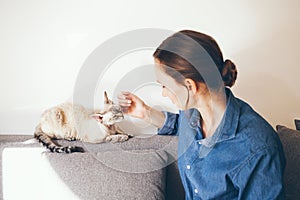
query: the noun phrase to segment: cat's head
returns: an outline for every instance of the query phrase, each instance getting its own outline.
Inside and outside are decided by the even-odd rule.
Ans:
[[[113,103],[113,101],[109,99],[106,90],[104,93],[104,105],[103,109],[96,113],[92,115],[96,120],[105,125],[111,125],[117,122],[119,122],[123,120],[124,118],[124,116],[120,106]]]

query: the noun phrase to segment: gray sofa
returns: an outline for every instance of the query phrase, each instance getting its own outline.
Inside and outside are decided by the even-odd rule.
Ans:
[[[276,128],[278,134],[282,142],[284,150],[286,157],[286,166],[284,180],[285,189],[286,197],[287,200],[293,200],[300,199],[300,144],[300,130],[297,130],[291,129],[281,125],[277,125]]]
[[[177,155],[177,137],[173,136],[161,136],[156,135],[145,137],[135,137],[126,142],[114,144],[107,143],[101,144],[86,144],[79,142],[72,142],[72,144],[82,146],[87,153],[59,154],[46,152],[37,154],[47,160],[59,178],[78,199],[125,200],[138,199],[152,200],[165,199],[176,200],[184,199],[184,191],[180,179],[177,167],[176,159]],[[282,126],[276,126],[278,133],[283,143],[287,161],[287,165],[285,177],[286,199],[300,199],[300,168],[300,131],[293,130]],[[39,144],[27,142],[32,136],[16,136],[0,135],[1,166],[6,166],[1,162],[9,162],[4,160],[2,156],[16,155],[6,150],[13,147],[24,148],[34,148],[44,150]],[[0,181],[1,187],[0,194],[2,198],[7,194],[3,191],[5,181]],[[48,188],[52,195],[56,193],[52,189],[53,185],[49,183]],[[69,142],[62,141],[57,141],[68,146]],[[1,180],[3,178],[3,169],[0,173]],[[35,173],[28,170],[23,173]],[[28,184],[34,184],[29,179]],[[25,193],[21,196],[31,196]],[[60,199],[58,194],[56,194],[56,199]],[[44,173],[48,173],[46,169]]]
[[[176,164],[176,156],[177,137],[169,136],[151,136],[135,137],[123,143],[116,143],[90,144],[79,142],[71,142],[72,145],[82,146],[86,151],[85,153],[61,154],[47,152],[40,144],[31,142],[33,136],[7,135],[0,135],[1,164],[12,163],[7,168],[13,165],[22,165],[15,159],[22,159],[15,154],[20,154],[21,157],[41,157],[40,162],[38,158],[32,165],[42,163],[44,158],[50,163],[51,167],[62,181],[74,195],[77,199],[126,200],[137,200],[184,199],[184,191],[182,187]],[[20,196],[24,199],[40,199],[32,194],[35,190],[30,188],[37,188],[36,178],[29,178],[27,184],[33,184]],[[66,199],[60,198],[60,194],[55,194],[55,188],[57,183],[52,183],[42,180],[40,184],[44,184],[51,192],[46,195],[52,195],[57,199]],[[34,166],[25,171],[24,177],[20,176],[16,177],[15,183],[24,181],[28,174],[36,175],[34,171]],[[1,197],[6,197],[13,200],[17,194],[10,194],[2,189],[0,191]],[[70,142],[64,141],[56,141],[64,145],[70,145]],[[16,171],[23,170],[23,166],[14,166]],[[1,188],[5,188],[6,181],[0,181]],[[17,153],[22,151],[22,149],[28,151],[28,155],[23,153]],[[12,174],[11,169],[6,169],[5,173]],[[47,168],[45,168],[45,173],[53,173]],[[32,151],[27,149],[41,149],[41,151]],[[0,173],[1,180],[3,178],[3,169]],[[14,184],[14,190],[19,190]],[[10,155],[13,159],[7,159]],[[31,166],[27,162],[24,165]],[[28,187],[25,182],[24,187]],[[74,199],[73,195],[70,199]]]

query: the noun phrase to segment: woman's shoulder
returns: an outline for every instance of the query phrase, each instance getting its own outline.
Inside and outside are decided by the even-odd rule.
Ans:
[[[247,103],[244,101],[237,98],[236,98],[238,105],[239,103],[240,111],[239,120],[237,132],[237,136],[245,139],[248,140],[251,145],[255,145],[256,148],[259,148],[259,146],[270,146],[268,147],[277,146],[279,143],[279,139],[277,134],[273,127],[269,124],[269,122],[256,111]]]
[[[263,117],[246,102],[238,98],[235,98],[237,103],[239,106],[240,113],[239,116],[239,122],[240,126],[247,128],[260,129],[264,128],[265,129],[269,129],[273,130],[273,129],[266,119]]]

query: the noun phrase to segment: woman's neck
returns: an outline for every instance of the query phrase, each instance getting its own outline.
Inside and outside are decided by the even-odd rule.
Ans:
[[[214,94],[210,95],[211,94],[203,95],[199,95],[197,106],[198,111],[201,113],[201,121],[200,121],[203,134],[203,137],[206,138],[212,136],[220,123],[225,112],[226,108],[226,95],[222,95],[218,94]]]

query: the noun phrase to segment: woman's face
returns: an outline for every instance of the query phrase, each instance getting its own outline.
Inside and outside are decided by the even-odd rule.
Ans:
[[[180,84],[174,79],[163,71],[162,65],[157,61],[155,61],[156,65],[155,66],[155,72],[157,80],[157,82],[161,84],[162,86],[162,96],[167,97],[172,101],[172,103],[176,105],[179,109],[185,109],[186,104],[188,96],[188,91],[186,87],[185,86]]]

